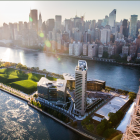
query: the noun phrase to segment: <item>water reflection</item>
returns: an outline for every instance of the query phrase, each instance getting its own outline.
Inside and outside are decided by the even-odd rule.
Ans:
[[[0,113],[1,111],[0,120],[0,126],[1,130],[0,134],[0,139],[22,139],[42,139],[44,138],[49,140],[50,138],[47,128],[45,127],[41,124],[40,115],[39,113],[35,112],[25,103],[1,91],[0,92]]]
[[[126,113],[123,119],[117,129],[118,130],[119,130],[124,133],[129,122],[131,114],[132,114],[133,108],[134,107],[134,103],[133,102],[129,109]]]
[[[0,140],[5,140],[10,139],[8,140],[14,139],[27,140],[73,140],[85,140],[85,138],[81,136],[80,136],[69,129],[65,127],[59,123],[48,117],[42,114],[36,110],[28,106],[27,103],[2,91],[0,89]]]

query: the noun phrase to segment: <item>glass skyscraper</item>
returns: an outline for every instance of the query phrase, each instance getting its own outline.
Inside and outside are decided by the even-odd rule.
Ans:
[[[135,38],[136,37],[137,27],[137,23],[138,15],[131,15],[130,22],[129,33],[130,37]]]

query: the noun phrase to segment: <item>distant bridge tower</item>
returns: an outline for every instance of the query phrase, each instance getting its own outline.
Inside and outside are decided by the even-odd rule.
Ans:
[[[130,122],[126,129],[126,131],[123,135],[122,140],[140,140],[140,87],[139,85],[139,90],[137,94],[137,98],[135,99],[133,111],[131,115],[130,121],[128,122]]]

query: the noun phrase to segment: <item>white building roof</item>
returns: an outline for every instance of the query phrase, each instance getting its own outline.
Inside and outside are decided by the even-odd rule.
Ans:
[[[63,76],[65,80],[70,80],[74,81],[75,79],[75,75],[74,74],[64,73],[63,72]]]
[[[98,114],[103,116],[108,120],[109,119],[108,115],[110,112],[115,113],[130,99],[127,97],[125,99],[120,97],[114,97],[113,99],[106,104],[96,112]]]
[[[95,116],[91,118],[95,120],[97,120],[95,121],[101,122],[102,118],[98,117],[99,116]]]

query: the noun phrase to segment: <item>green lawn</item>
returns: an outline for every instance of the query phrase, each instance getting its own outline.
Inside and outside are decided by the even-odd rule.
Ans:
[[[16,89],[19,89],[24,92],[28,94],[29,94],[37,90],[37,82],[35,82],[31,80],[23,80],[19,81],[13,82],[9,84],[10,86]]]
[[[6,69],[0,69],[0,74],[4,74],[4,73]]]
[[[52,81],[56,81],[57,79],[57,78],[46,76],[46,78]]]
[[[43,75],[42,75],[30,73],[27,74],[19,70],[11,69],[13,68],[10,68],[6,69],[0,69],[0,82],[4,84],[8,85],[14,88],[24,92],[28,94],[30,94],[35,91],[37,90],[37,83],[40,79],[40,78],[45,76]]]

